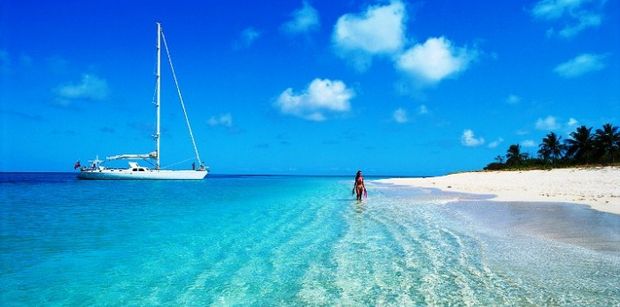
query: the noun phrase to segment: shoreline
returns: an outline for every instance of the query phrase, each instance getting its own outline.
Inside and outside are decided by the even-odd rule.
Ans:
[[[504,171],[486,171],[458,173],[443,176],[420,178],[395,178],[375,180],[375,182],[409,186],[420,188],[433,188],[447,191],[474,194],[493,194],[491,201],[549,202],[564,202],[588,205],[592,209],[604,212],[620,215],[620,167],[608,166],[609,167],[586,168],[566,168],[546,170]]]

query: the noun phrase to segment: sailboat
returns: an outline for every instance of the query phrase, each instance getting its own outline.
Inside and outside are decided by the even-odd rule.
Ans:
[[[102,162],[98,157],[86,166],[81,166],[78,161],[76,164],[80,170],[78,174],[78,179],[111,180],[192,180],[200,180],[206,177],[208,172],[201,160],[194,137],[178,82],[172,63],[168,46],[160,22],[157,23],[157,58],[156,79],[155,100],[154,102],[156,110],[156,130],[153,136],[155,141],[155,150],[145,154],[121,154],[106,157]],[[165,48],[170,68],[177,91],[194,150],[195,157],[195,161],[191,170],[180,170],[162,169],[160,163],[161,159],[160,148],[160,108],[161,86],[161,49],[162,41]],[[105,162],[115,160],[133,160],[128,162],[128,168],[109,168],[105,166]],[[135,160],[142,160],[150,163],[155,167],[151,168],[139,165]],[[198,161],[198,167],[195,166]]]

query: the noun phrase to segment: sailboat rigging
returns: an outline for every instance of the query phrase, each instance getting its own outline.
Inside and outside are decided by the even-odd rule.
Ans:
[[[157,55],[156,82],[155,98],[156,118],[156,127],[153,137],[155,141],[155,150],[145,154],[122,154],[109,156],[103,161],[95,158],[89,166],[81,166],[78,178],[83,179],[102,179],[111,180],[132,179],[179,180],[194,179],[198,180],[206,177],[208,172],[201,160],[184,102],[180,89],[170,54],[168,46],[161,24],[157,23],[157,41],[156,45]],[[161,135],[160,131],[161,125],[160,105],[161,101],[161,50],[162,42],[165,49],[172,76],[175,84],[178,96],[192,143],[196,162],[200,166],[196,169],[196,164],[194,161],[192,170],[169,170],[161,169],[161,156],[160,145]],[[111,161],[114,160],[154,160],[154,168],[152,169],[138,165],[138,162],[128,162],[130,168],[109,168],[104,165],[106,161]]]

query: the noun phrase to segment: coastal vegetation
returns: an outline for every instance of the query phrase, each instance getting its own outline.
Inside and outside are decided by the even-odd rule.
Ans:
[[[576,130],[570,133],[568,138],[564,139],[554,132],[549,132],[541,141],[538,147],[537,155],[533,156],[523,151],[520,144],[511,144],[504,156],[498,155],[493,162],[489,163],[484,169],[489,170],[541,169],[578,166],[613,165],[620,163],[620,129],[608,122],[593,132],[593,128],[582,125],[576,128]]]

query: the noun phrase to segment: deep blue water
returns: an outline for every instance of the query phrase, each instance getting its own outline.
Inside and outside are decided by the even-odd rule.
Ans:
[[[79,181],[71,174],[0,174],[0,305],[202,305],[413,305],[417,304],[448,305],[590,305],[611,306],[620,304],[620,217],[591,210],[578,205],[548,204],[491,203],[478,196],[453,204],[456,195],[369,183],[369,198],[361,204],[354,201],[350,194],[352,178],[271,176],[211,176],[202,181]]]

